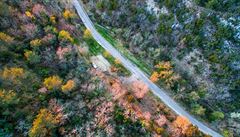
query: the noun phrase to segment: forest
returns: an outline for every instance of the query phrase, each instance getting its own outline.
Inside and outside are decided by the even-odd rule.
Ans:
[[[125,136],[134,137],[138,136],[189,137],[209,137],[193,126],[187,118],[177,115],[166,106],[156,97],[152,94],[144,83],[131,76],[128,70],[126,70],[119,60],[114,58],[107,52],[95,41],[78,16],[70,1],[48,0],[4,0],[0,2],[0,115],[0,137],[7,137],[24,136],[34,137],[79,136],[83,137],[96,136],[104,137],[109,136]],[[165,81],[170,86],[175,83],[178,78],[177,73],[173,72],[173,68],[171,62],[163,62],[156,65],[156,76],[152,76],[153,81],[157,81],[165,77]],[[110,65],[107,71],[103,71],[100,66],[98,69],[93,66],[91,58],[102,56]],[[225,118],[221,111],[212,113],[213,120]],[[120,6],[115,4],[118,1],[109,1],[109,10],[113,10]],[[195,92],[196,99],[200,99]]]
[[[123,1],[111,0],[97,0],[97,3],[92,0],[84,0],[85,7],[91,19],[99,28],[99,32],[120,51],[146,73],[151,79],[154,82],[167,91],[175,100],[183,105],[189,112],[219,131],[225,136],[239,136],[240,132],[239,102],[240,84],[240,55],[240,26],[239,24],[240,2],[236,0],[145,0],[135,1],[127,0]]]

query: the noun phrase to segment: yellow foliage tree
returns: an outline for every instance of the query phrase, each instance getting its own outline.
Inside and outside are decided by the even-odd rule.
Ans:
[[[74,13],[69,10],[65,10],[63,14],[63,16],[66,20],[71,19],[75,17],[75,13]]]
[[[163,70],[159,72],[158,77],[162,79],[166,79],[170,78],[173,74],[173,71],[171,70]]]
[[[154,66],[159,69],[164,69],[168,70],[172,69],[171,63],[168,61],[166,62],[161,62],[158,64]]]
[[[31,12],[30,11],[26,11],[25,14],[27,17],[31,18],[35,18]]]
[[[8,91],[4,90],[0,90],[0,102],[4,104],[10,104],[15,101],[16,97],[16,93],[13,91],[12,90]]]
[[[0,32],[0,40],[8,43],[12,43],[14,39],[14,38],[2,32]]]
[[[188,126],[190,127],[186,130],[185,135],[187,137],[200,137],[201,136],[201,132],[199,130],[196,126],[190,125],[192,126]],[[209,137],[207,135],[203,137]]]
[[[71,91],[75,86],[75,84],[74,80],[68,80],[66,84],[61,87],[62,91],[65,92]]]
[[[75,41],[74,40],[71,36],[69,32],[64,30],[61,30],[59,33],[59,39],[66,40],[71,42]]]
[[[115,64],[121,64],[121,61],[119,59],[115,59],[114,63],[115,61]]]
[[[108,57],[110,56],[110,53],[106,51],[104,51],[103,54],[103,56],[107,58]]]
[[[39,39],[34,39],[36,40],[32,40],[30,43],[31,47],[39,47],[41,44],[41,40]]]
[[[62,79],[60,77],[56,76],[50,76],[52,77],[45,78],[44,81],[44,85],[47,89],[51,90],[60,88],[60,87],[62,84]]]
[[[53,24],[56,24],[56,17],[55,16],[51,16],[50,18],[50,22]]]
[[[30,57],[31,57],[33,53],[32,51],[25,51],[24,55],[27,59],[28,61]]]
[[[24,77],[25,73],[24,74],[24,69],[22,68],[15,67],[11,68],[4,68],[3,73],[2,71],[2,76],[5,80],[6,79],[13,81],[17,81],[17,79],[22,78]]]
[[[33,125],[29,132],[29,136],[32,137],[41,137],[52,136],[52,130],[56,127],[59,122],[56,118],[51,112],[46,109],[41,109],[39,113],[33,123]]]
[[[91,31],[88,29],[87,28],[84,32],[84,36],[83,37],[87,39],[91,38],[92,36]]]
[[[27,60],[31,63],[38,63],[40,60],[40,58],[35,52],[31,51],[25,51],[24,55]]]

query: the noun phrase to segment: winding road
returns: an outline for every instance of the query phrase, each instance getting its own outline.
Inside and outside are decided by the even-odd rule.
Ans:
[[[114,57],[120,60],[123,65],[127,69],[145,83],[153,93],[157,96],[169,107],[176,113],[189,119],[193,125],[197,126],[201,131],[214,137],[222,137],[220,134],[211,129],[207,126],[192,116],[186,111],[168,95],[162,89],[157,86],[151,81],[149,79],[139,68],[122,55],[106,40],[98,33],[83,7],[83,5],[81,1],[76,0],[72,0],[73,4],[73,5],[77,11],[78,14],[82,20],[84,24],[91,32],[94,39],[107,51]]]

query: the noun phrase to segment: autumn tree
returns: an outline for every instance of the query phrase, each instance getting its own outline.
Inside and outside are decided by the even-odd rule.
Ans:
[[[2,32],[0,32],[0,41],[3,41],[7,43],[12,43],[14,39],[14,38]]]
[[[141,81],[137,80],[138,81],[134,81],[132,84],[132,86],[133,94],[139,99],[143,98],[147,93],[149,90],[147,85]]]
[[[203,137],[203,135],[196,126],[191,125],[190,127],[189,125],[189,129],[188,127],[185,133],[185,136],[188,137]]]
[[[59,89],[62,84],[62,79],[58,76],[50,76],[52,77],[45,78],[44,81],[44,86],[48,89],[50,90]]]
[[[84,32],[84,36],[82,36],[86,39],[88,39],[92,37],[91,31],[88,29],[87,28]]]
[[[75,13],[69,10],[65,10],[63,13],[63,17],[67,20],[75,18],[76,14],[75,16]]]
[[[105,51],[104,50],[103,55],[104,57],[109,58],[107,57],[111,56],[109,52]]]
[[[155,118],[155,122],[158,126],[162,127],[163,126],[167,123],[167,119],[165,115],[160,115]]]
[[[167,86],[171,87],[172,85],[173,87],[173,83],[179,79],[179,76],[174,73],[172,69],[173,69],[171,64],[168,60],[168,62],[160,62],[159,64],[155,65],[155,70],[157,71],[154,71],[150,78],[152,82],[157,82],[159,80],[163,80]]]
[[[74,81],[75,80],[68,80],[66,84],[61,87],[62,91],[65,92],[71,91],[76,85]]]
[[[25,57],[31,64],[38,63],[40,62],[40,56],[38,56],[35,52],[31,51],[25,51],[24,55]]]
[[[160,79],[159,78],[158,72],[153,72],[153,73],[150,78],[150,79],[152,82],[156,82]]]
[[[25,24],[21,26],[21,28],[23,31],[25,36],[31,39],[32,39],[37,35],[38,31],[38,29],[39,29],[37,25],[33,23],[27,23],[29,24]]]
[[[72,50],[68,47],[65,47],[63,48],[59,46],[57,49],[56,53],[59,59],[62,60],[64,59],[65,55],[71,51]]]
[[[26,11],[25,14],[27,17],[34,19],[35,18],[33,14],[29,11]]]
[[[15,92],[11,90],[7,91],[3,89],[0,89],[0,104],[6,106],[4,105],[8,105],[13,104],[17,102],[16,95],[16,93]]]
[[[56,17],[52,15],[50,18],[50,22],[53,24],[54,24],[58,23],[56,21]]]
[[[39,47],[41,44],[41,40],[39,39],[35,39],[31,41],[30,42],[31,47],[36,48],[34,47]]]
[[[183,134],[185,134],[186,131],[191,124],[189,120],[185,117],[181,116],[180,117],[179,115],[173,123],[174,127],[176,128],[180,128],[181,129]]]
[[[61,40],[66,41],[73,42],[74,40],[71,36],[69,32],[64,30],[61,30],[59,33],[58,38]]]
[[[39,113],[33,123],[33,125],[29,132],[29,136],[32,137],[41,137],[52,136],[53,134],[52,132],[53,130],[57,125],[59,121],[56,118],[51,112],[46,109],[41,109]]]
[[[1,75],[3,79],[10,80],[10,81],[17,82],[20,78],[24,78],[25,74],[25,73],[23,68],[13,67],[11,68],[4,68],[4,69]]]
[[[32,12],[35,16],[40,17],[43,15],[47,15],[47,12],[44,6],[40,4],[34,4],[34,6],[32,8]]]
[[[114,63],[118,65],[119,64],[121,64],[121,61],[119,59],[115,59],[114,62]]]

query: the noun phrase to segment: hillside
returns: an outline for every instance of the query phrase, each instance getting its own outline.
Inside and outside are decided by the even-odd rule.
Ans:
[[[187,108],[189,112],[210,124],[212,128],[216,128],[226,136],[237,136],[240,134],[239,103],[239,94],[240,66],[239,62],[240,44],[239,15],[240,7],[240,3],[235,0],[221,1],[223,0],[208,0],[204,1],[190,0],[171,1],[167,0],[148,0],[132,1],[100,0],[96,1],[88,0],[84,0],[85,8],[101,34],[120,51],[151,77],[151,80],[169,92],[173,98],[179,102]]]
[[[123,66],[119,60],[114,58],[99,45],[93,38],[89,30],[85,28],[82,22],[76,13],[70,1],[48,0],[4,0],[0,2],[0,114],[0,137],[51,137],[62,136],[66,137],[73,136],[93,137],[97,136],[104,137],[109,136],[120,137],[124,136],[131,137],[141,136],[186,137],[208,137],[191,124],[189,120],[184,117],[176,115],[155,96],[149,90],[147,86],[133,75]],[[173,69],[169,63],[163,65],[168,71]],[[111,8],[115,8],[114,3],[115,1],[110,2]]]

